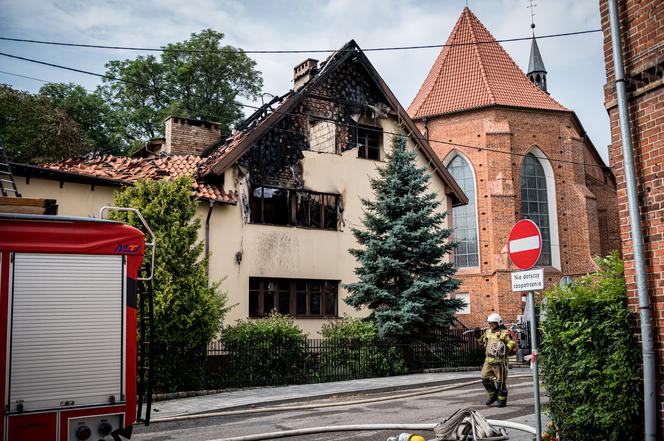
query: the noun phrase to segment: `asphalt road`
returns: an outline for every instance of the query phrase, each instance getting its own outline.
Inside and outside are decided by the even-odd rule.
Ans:
[[[319,426],[359,424],[398,423],[434,423],[449,416],[460,408],[473,407],[487,419],[510,420],[535,426],[534,417],[533,391],[530,379],[520,378],[513,381],[510,387],[508,407],[502,408],[484,406],[486,394],[478,379],[477,385],[418,397],[354,405],[290,411],[285,409],[267,413],[204,418],[182,421],[155,423],[147,427],[136,426],[132,440],[143,441],[169,441],[173,440],[194,441],[208,441],[253,434]],[[299,440],[303,441],[344,440],[384,441],[390,436],[398,434],[393,431],[362,431],[329,433],[283,438],[287,441]],[[300,404],[320,404],[378,397],[389,397],[406,391],[388,393],[335,397],[324,400],[310,401],[303,403],[290,403],[284,406]],[[531,441],[534,437],[524,432],[509,430],[510,441]],[[420,434],[428,439],[434,437],[433,432],[424,432]]]

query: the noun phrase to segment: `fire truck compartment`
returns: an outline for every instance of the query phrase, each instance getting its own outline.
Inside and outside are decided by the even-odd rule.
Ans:
[[[7,334],[8,349],[6,407],[10,413],[114,404],[124,401],[125,362],[124,358],[125,325],[125,297],[126,257],[121,255],[14,253],[10,268],[9,315]]]

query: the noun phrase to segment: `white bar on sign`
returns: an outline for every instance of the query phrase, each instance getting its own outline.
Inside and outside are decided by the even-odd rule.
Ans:
[[[523,238],[514,240],[509,242],[509,250],[511,253],[536,249],[540,247],[540,241],[539,236],[531,236]]]

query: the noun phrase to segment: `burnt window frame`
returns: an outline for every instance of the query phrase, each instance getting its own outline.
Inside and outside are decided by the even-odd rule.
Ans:
[[[251,188],[249,204],[250,211],[249,222],[253,224],[280,226],[286,226],[315,229],[319,230],[338,231],[339,209],[341,198],[340,194],[291,189],[266,185],[256,185]],[[288,218],[287,223],[274,223],[265,221],[265,189],[286,192],[286,210]],[[257,189],[261,189],[260,206],[260,213],[255,213],[256,201],[259,197],[254,195]],[[303,216],[307,222],[301,222],[301,209],[306,203],[307,213]],[[312,211],[312,199],[318,199],[318,210]],[[333,210],[328,209],[333,206]]]
[[[259,318],[264,317],[275,310],[282,314],[298,318],[338,318],[339,280],[278,278],[274,277],[249,277],[249,305],[248,318]],[[314,285],[319,285],[318,300],[318,313],[312,313]],[[298,313],[298,294],[305,293],[305,313]],[[283,292],[288,292],[288,312],[284,312],[280,303],[281,296]],[[266,304],[274,306],[270,311],[265,309]],[[299,287],[304,284],[304,291]],[[254,302],[252,295],[257,295]],[[269,301],[265,302],[268,296]],[[332,297],[328,298],[329,293]]]
[[[381,149],[383,136],[383,132],[382,128],[368,125],[357,124],[352,126],[352,136],[353,146],[358,148],[358,158],[363,159],[377,161],[381,161]],[[369,145],[369,133],[376,133],[376,145],[372,146]],[[369,149],[375,152],[376,158],[369,157]],[[362,146],[360,146],[360,142],[363,138],[364,142]]]

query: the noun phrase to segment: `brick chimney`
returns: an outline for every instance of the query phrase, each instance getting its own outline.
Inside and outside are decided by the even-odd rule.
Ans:
[[[219,139],[221,135],[219,127],[219,123],[201,120],[192,119],[175,116],[169,116],[165,121],[165,142],[161,150],[163,152],[174,155],[198,155],[208,147]]]
[[[310,58],[297,65],[294,69],[294,83],[293,90],[297,91],[303,87],[315,74],[317,72],[318,60]]]

